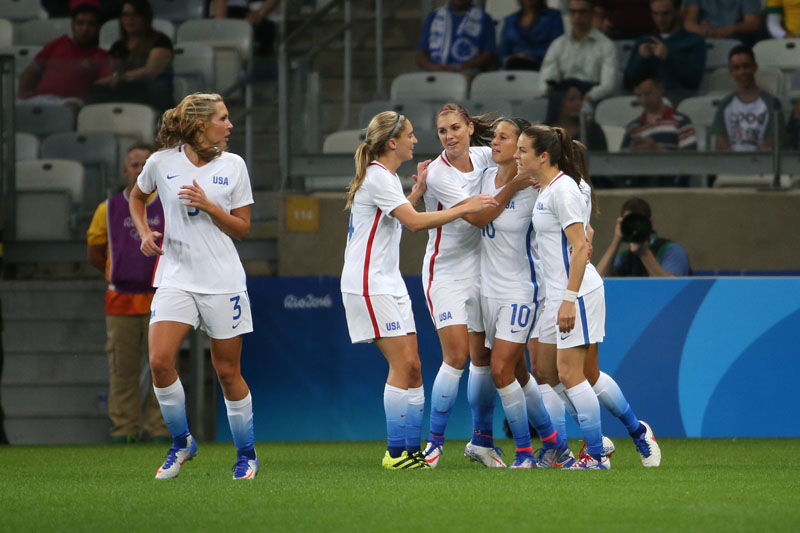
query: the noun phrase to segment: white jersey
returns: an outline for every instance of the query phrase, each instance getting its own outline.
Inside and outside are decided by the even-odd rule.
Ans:
[[[480,230],[465,220],[459,218],[441,227],[429,230],[429,237],[422,272],[423,285],[428,286],[432,280],[459,280],[477,277],[480,271],[479,263],[480,259],[479,247],[480,239]],[[480,188],[480,179],[483,168],[496,165],[491,161],[491,149],[487,147],[473,147],[468,150],[474,171],[463,174],[449,163],[445,151],[428,166],[427,179],[427,186],[424,197],[427,212],[448,209],[477,194]]]
[[[344,264],[341,280],[341,292],[366,296],[375,295],[385,295],[402,296],[408,293],[399,268],[399,249],[402,233],[402,224],[390,214],[397,207],[409,202],[404,194],[399,178],[377,161],[372,161],[367,169],[364,181],[356,193],[351,210]]]
[[[583,197],[584,201],[586,205],[585,222],[584,226],[585,230],[587,229],[591,219],[592,211],[592,207],[591,188],[586,180],[585,181],[582,177],[579,186],[580,191]]]
[[[542,275],[538,252],[535,248],[535,235],[531,218],[538,194],[532,186],[516,192],[501,214],[481,230],[481,296],[508,301],[532,302],[540,300],[544,293],[540,289]],[[484,169],[480,192],[494,196],[502,189],[495,186],[497,168]]]
[[[552,182],[540,192],[533,214],[533,222],[541,256],[548,301],[560,301],[568,282],[572,248],[563,229],[575,223],[580,223],[584,228],[587,223],[587,204],[580,188],[571,177],[559,172]],[[592,264],[587,262],[581,285],[578,292],[581,297],[603,285],[603,281]]]
[[[231,237],[222,231],[212,220],[208,214],[196,208],[186,206],[178,196],[182,185],[191,185],[194,179],[204,191],[208,199],[227,213],[254,203],[247,168],[242,158],[226,151],[202,167],[195,166],[187,157],[182,146],[153,153],[148,159],[136,182],[143,193],[148,194],[157,189],[164,209],[165,227],[162,248],[164,254],[157,257],[153,281],[153,287],[171,287],[202,294],[217,294],[234,293],[246,290],[246,275]]]

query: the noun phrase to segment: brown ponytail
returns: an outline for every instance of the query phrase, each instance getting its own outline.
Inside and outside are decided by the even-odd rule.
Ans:
[[[588,171],[588,155],[586,146],[579,141],[572,139],[573,146],[574,162],[575,169],[579,174],[587,183],[590,187],[591,192],[592,210],[592,215],[598,215],[600,212],[595,190]]]
[[[156,141],[165,149],[173,148],[184,143],[190,146],[200,159],[207,162],[220,155],[223,151],[216,147],[201,147],[198,138],[201,132],[202,121],[210,121],[216,111],[216,103],[223,103],[222,97],[215,93],[195,93],[186,96],[176,107],[166,110],[161,117],[161,125]]]
[[[522,132],[532,140],[532,146],[536,154],[540,155],[545,152],[549,154],[550,163],[557,166],[563,172],[569,176],[579,185],[581,176],[574,163],[574,158],[572,146],[572,140],[568,132],[559,127],[551,127],[538,124],[527,128]]]

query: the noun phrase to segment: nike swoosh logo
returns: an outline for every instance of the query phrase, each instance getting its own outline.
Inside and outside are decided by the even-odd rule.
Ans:
[[[561,335],[560,338],[561,340],[565,340],[572,334],[570,333],[566,335]]]
[[[513,334],[519,333],[519,332],[523,330],[516,330],[512,329],[509,331]]]
[[[232,326],[232,329],[235,329],[242,323],[240,322]]]
[[[173,176],[167,175],[167,179],[169,180],[179,176],[180,175],[171,175]]]

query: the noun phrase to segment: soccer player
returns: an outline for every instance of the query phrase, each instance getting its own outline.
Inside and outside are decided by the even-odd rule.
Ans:
[[[387,448],[382,461],[383,467],[394,470],[428,468],[420,449],[422,420],[425,402],[417,344],[415,323],[407,290],[399,269],[399,247],[403,226],[415,231],[437,227],[463,216],[497,204],[491,197],[480,195],[470,198],[453,208],[430,213],[418,213],[412,206],[425,190],[428,161],[418,165],[418,181],[407,199],[396,172],[399,166],[412,158],[416,139],[411,121],[392,110],[374,116],[367,128],[366,137],[355,153],[356,172],[348,193],[347,206],[351,211],[341,286],[349,333],[353,343],[374,342],[388,362],[389,371],[384,391],[384,404],[387,428]]]
[[[473,436],[471,443],[487,452],[494,449],[492,425],[477,420],[491,421],[491,415],[477,414],[488,406],[475,405],[481,395],[477,392],[493,382],[488,370],[489,352],[484,345],[483,323],[480,312],[480,229],[494,217],[483,212],[430,231],[422,272],[422,280],[429,310],[441,344],[443,361],[435,379],[431,395],[430,431],[425,450],[425,458],[429,465],[436,467],[442,454],[445,429],[457,395],[460,379],[469,356],[471,360],[468,396],[473,410]],[[444,151],[428,166],[427,187],[424,196],[427,212],[434,212],[461,204],[479,190],[481,171],[493,165],[489,144],[492,138],[492,121],[486,116],[470,117],[466,109],[459,105],[450,103],[443,106],[436,119],[437,132]],[[503,207],[516,192],[509,188],[494,198]],[[483,371],[472,371],[483,366]]]
[[[545,381],[557,391],[562,390],[574,409],[587,444],[587,453],[569,468],[582,469],[609,469],[610,463],[603,450],[599,403],[583,373],[589,344],[601,342],[604,336],[605,306],[602,280],[588,260],[588,242],[586,236],[586,205],[579,186],[580,176],[573,163],[572,139],[563,129],[538,125],[527,128],[519,138],[515,155],[519,173],[533,176],[542,188],[533,211],[533,223],[541,256],[546,287],[545,308],[540,329],[537,366]]]
[[[531,217],[539,191],[532,187],[530,179],[517,178],[515,155],[519,134],[531,124],[523,119],[498,119],[491,145],[493,161],[499,166],[487,168],[482,172],[481,191],[494,196],[505,187],[515,188],[516,192],[497,217],[481,230],[481,308],[486,337],[485,344],[491,351],[490,360],[491,376],[498,392],[516,445],[516,456],[511,468],[533,468],[538,465],[532,450],[529,422],[535,427],[542,440],[543,450],[540,455],[542,467],[567,466],[573,462],[567,443],[559,437],[543,404],[537,383],[530,375],[526,365],[518,365],[524,358],[525,344],[537,320],[543,292],[540,288],[542,274],[534,242],[534,234]],[[467,447],[467,455],[479,461],[481,456],[472,451],[477,447],[471,442]],[[491,411],[487,409],[488,420],[479,419],[481,426],[491,426]],[[494,388],[486,392],[494,399]]]
[[[233,471],[233,480],[252,479],[258,474],[259,464],[255,450],[251,393],[240,372],[242,335],[253,330],[245,273],[232,240],[246,238],[250,228],[250,206],[253,200],[247,169],[241,157],[225,152],[232,126],[221,95],[196,93],[185,97],[179,105],[164,112],[157,140],[164,148],[149,158],[131,192],[129,204],[132,218],[141,239],[141,250],[147,256],[158,255],[152,284],[157,288],[151,307],[149,338],[149,357],[155,392],[165,421],[174,441],[156,475],[157,479],[175,478],[184,463],[197,455],[197,443],[190,433],[187,421],[184,390],[175,367],[181,342],[192,327],[200,327],[210,338],[211,356],[223,393],[237,456]],[[165,218],[164,235],[151,229],[144,210],[147,197],[156,188],[162,201]]]

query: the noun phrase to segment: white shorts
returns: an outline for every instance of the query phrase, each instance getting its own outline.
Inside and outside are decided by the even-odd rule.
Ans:
[[[253,331],[252,315],[247,291],[227,294],[200,294],[169,287],[158,287],[151,303],[150,324],[162,321],[171,321],[183,323],[205,331],[211,339],[228,339]]]
[[[563,349],[602,342],[605,335],[605,311],[604,287],[601,287],[579,298],[576,302],[576,317],[574,329],[568,333],[562,333],[558,330],[557,315],[562,302],[546,299],[545,309],[542,315],[538,342],[548,344],[556,344],[558,349]]]
[[[411,302],[409,296],[375,295],[368,297],[343,292],[342,296],[348,328],[352,344],[370,342],[378,338],[402,336],[416,332]]]
[[[466,325],[469,332],[483,332],[484,328],[480,306],[480,278],[476,277],[463,280],[453,280],[433,281],[428,289],[426,285],[426,297],[429,311],[436,329],[454,325]]]
[[[481,301],[482,305],[481,309],[485,328],[485,347],[492,349],[495,339],[500,339],[519,344],[526,344],[538,320],[539,306],[535,303],[528,302],[524,303],[489,297],[482,297]]]

